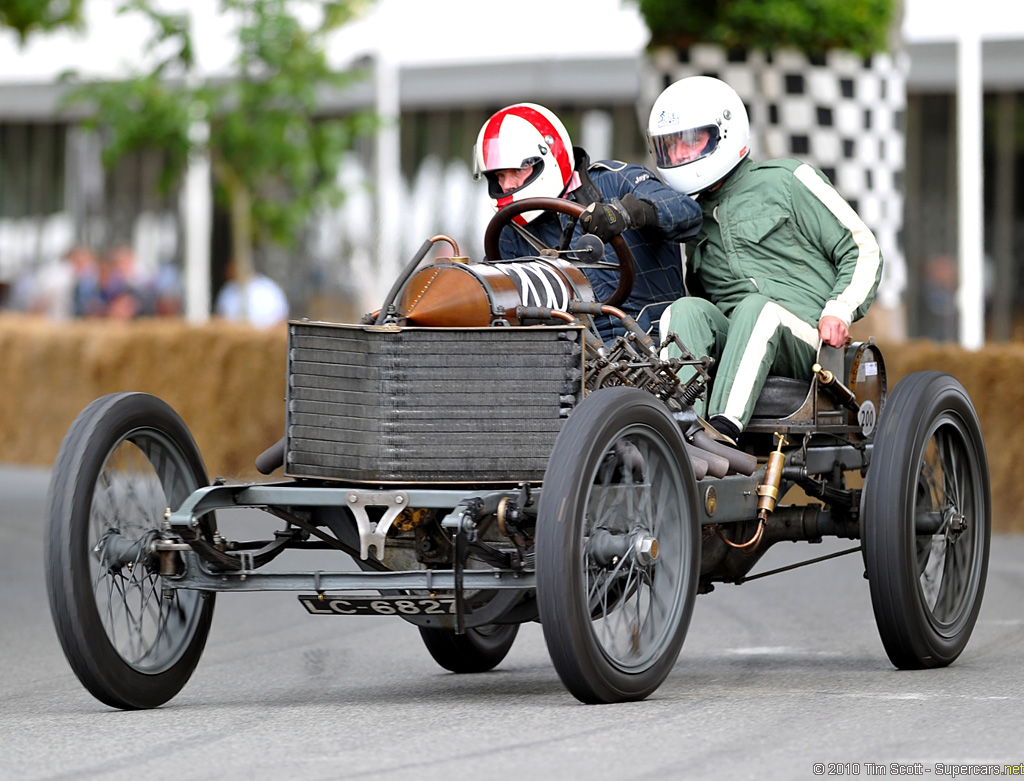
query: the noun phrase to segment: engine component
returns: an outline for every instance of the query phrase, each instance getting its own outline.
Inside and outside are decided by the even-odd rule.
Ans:
[[[494,325],[520,325],[515,309],[520,306],[549,308],[566,311],[570,301],[592,302],[594,298],[592,287],[583,273],[571,263],[557,258],[537,257],[516,262],[484,263],[438,262],[417,272],[401,292],[396,314],[399,324],[430,327],[480,327]]]

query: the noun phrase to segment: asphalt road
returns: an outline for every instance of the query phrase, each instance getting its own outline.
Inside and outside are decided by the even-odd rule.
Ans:
[[[97,702],[81,687],[63,658],[49,615],[43,577],[42,546],[47,470],[0,467],[0,779],[356,779],[777,779],[895,775],[950,778],[955,764],[1023,763],[1024,537],[995,537],[984,606],[972,640],[957,663],[939,671],[901,672],[891,668],[878,637],[859,556],[848,556],[699,597],[682,656],[666,683],[645,702],[606,706],[581,706],[563,688],[549,660],[539,625],[526,625],[506,661],[495,672],[457,677],[435,666],[412,626],[392,618],[309,616],[291,594],[239,594],[219,596],[208,647],[190,683],[167,706],[147,712],[116,712]],[[848,542],[780,545],[765,557],[758,570],[850,547]]]

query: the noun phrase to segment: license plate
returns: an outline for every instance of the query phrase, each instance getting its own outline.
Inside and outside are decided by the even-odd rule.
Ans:
[[[309,613],[317,615],[440,615],[455,614],[455,597],[375,597],[316,595],[298,595],[299,600]]]

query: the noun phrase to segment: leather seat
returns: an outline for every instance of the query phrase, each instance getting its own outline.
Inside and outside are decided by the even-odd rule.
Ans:
[[[752,414],[752,418],[759,418],[780,419],[788,416],[800,408],[806,398],[811,386],[810,381],[803,380],[781,376],[769,376],[757,400]]]

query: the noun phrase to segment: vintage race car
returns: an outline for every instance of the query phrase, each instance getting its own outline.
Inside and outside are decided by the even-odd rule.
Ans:
[[[261,472],[284,474],[274,482],[209,484],[200,452],[182,419],[162,400],[139,392],[108,395],[90,404],[70,427],[52,472],[45,571],[53,620],[69,663],[87,689],[108,706],[131,709],[160,706],[184,687],[203,652],[218,591],[293,591],[311,615],[395,615],[418,626],[428,652],[440,665],[459,674],[489,670],[503,661],[523,622],[539,621],[556,671],[572,695],[589,704],[642,699],[657,689],[677,661],[697,594],[744,580],[774,542],[849,538],[863,559],[879,632],[890,661],[899,668],[937,667],[954,662],[969,640],[982,602],[990,540],[990,490],[985,448],[972,402],[956,378],[941,372],[911,373],[888,394],[883,356],[872,341],[823,350],[805,380],[770,377],[738,448],[719,442],[692,408],[715,378],[711,359],[693,355],[671,334],[683,357],[670,359],[619,307],[633,285],[632,257],[620,236],[613,244],[621,277],[615,293],[599,303],[579,266],[606,263],[599,242],[512,260],[468,262],[450,237],[428,239],[393,286],[381,308],[356,325],[298,321],[289,324],[286,436],[256,460]],[[487,257],[495,259],[501,229],[519,212],[547,208],[577,219],[582,207],[564,200],[529,198],[496,213],[485,235]],[[228,539],[218,524],[218,511],[255,507],[258,518],[280,520],[265,539]],[[342,558],[336,571],[264,567],[285,552],[328,549]],[[592,327],[598,314],[621,320],[626,333],[605,345]],[[440,241],[452,245],[452,257],[423,264],[428,251]],[[782,503],[791,488],[800,500]]]

